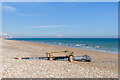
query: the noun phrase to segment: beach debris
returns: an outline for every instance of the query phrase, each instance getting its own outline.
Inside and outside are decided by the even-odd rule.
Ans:
[[[36,60],[34,59],[43,60],[48,60],[53,61],[51,60],[63,61],[67,61],[71,62],[75,61],[86,62],[91,62],[92,61],[90,57],[88,55],[80,56],[75,56],[69,55],[71,56],[66,56],[52,57],[24,57],[20,59],[31,59]],[[17,59],[18,61],[18,58],[14,58],[12,59]]]
[[[72,62],[73,62],[73,57],[75,56],[70,55],[69,57],[69,61]]]
[[[61,51],[57,52],[48,52],[46,53],[46,57],[29,57],[17,58],[13,58],[18,60],[19,59],[33,59],[46,60],[50,60],[50,61],[54,60],[58,60],[59,62],[59,60],[72,62],[75,61],[87,62],[91,62],[92,61],[90,57],[88,55],[80,56],[74,56],[74,52],[64,51]],[[63,55],[58,55],[59,53]],[[56,55],[56,53],[57,53],[57,54]],[[64,55],[64,53],[65,53],[65,54]]]
[[[77,56],[73,57],[73,60],[76,61],[89,62],[93,61],[92,60],[90,56],[86,55],[82,56]]]
[[[52,52],[47,52],[46,55],[48,57],[52,57],[57,56],[55,57],[60,56],[65,56],[74,55],[74,52],[70,52],[66,50],[64,51]]]

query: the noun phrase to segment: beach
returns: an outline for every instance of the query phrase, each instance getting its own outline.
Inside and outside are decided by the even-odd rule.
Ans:
[[[111,53],[94,51],[83,49],[67,47],[53,45],[36,43],[20,41],[10,40],[4,40],[3,38],[2,43],[2,78],[118,78],[118,56],[117,54],[113,54]],[[19,54],[23,57],[44,57],[46,56],[46,52],[61,51],[65,51],[63,50],[73,51],[75,54],[75,56],[79,56],[88,55],[92,58],[92,62],[80,62],[76,61],[71,63],[68,61],[57,61],[39,60],[16,60],[12,58],[20,56],[19,55]]]

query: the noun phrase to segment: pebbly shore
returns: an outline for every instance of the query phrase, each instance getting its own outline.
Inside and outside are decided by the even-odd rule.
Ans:
[[[7,40],[2,40],[2,78],[118,78],[118,55],[116,54],[101,52],[93,51],[82,49],[66,47],[52,45],[35,43],[19,41]],[[75,55],[78,56],[88,55],[92,58],[92,62],[78,62],[76,61],[71,63],[68,61],[57,61],[39,60],[16,60],[12,58],[17,57],[18,57],[19,54],[23,56],[21,57],[42,57],[46,56],[46,52],[57,51],[63,51],[65,50],[71,51],[75,52]]]

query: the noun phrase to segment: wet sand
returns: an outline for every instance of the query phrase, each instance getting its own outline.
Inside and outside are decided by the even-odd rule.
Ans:
[[[66,47],[59,46],[53,45],[43,44],[27,42],[20,41],[6,40],[2,40],[2,77],[5,78],[118,78],[118,55],[116,54],[101,52],[93,51],[82,49]],[[18,57],[19,53],[20,55],[21,53],[22,57],[42,57],[46,56],[46,52],[59,51],[63,51],[65,50],[71,51],[75,52],[75,56],[79,56],[88,55],[92,58],[92,62],[88,63],[89,62],[78,62],[76,61],[71,63],[68,61],[56,61],[38,60],[14,60],[13,57]]]

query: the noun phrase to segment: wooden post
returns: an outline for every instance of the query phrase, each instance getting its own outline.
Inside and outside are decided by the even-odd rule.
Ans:
[[[46,56],[49,57],[50,57],[50,53],[46,53]]]
[[[73,62],[73,56],[70,55],[69,57],[69,61],[72,62]]]
[[[46,55],[48,58],[49,61],[51,56],[50,53],[46,53]]]
[[[21,60],[22,58],[21,54],[20,53],[18,59]]]

